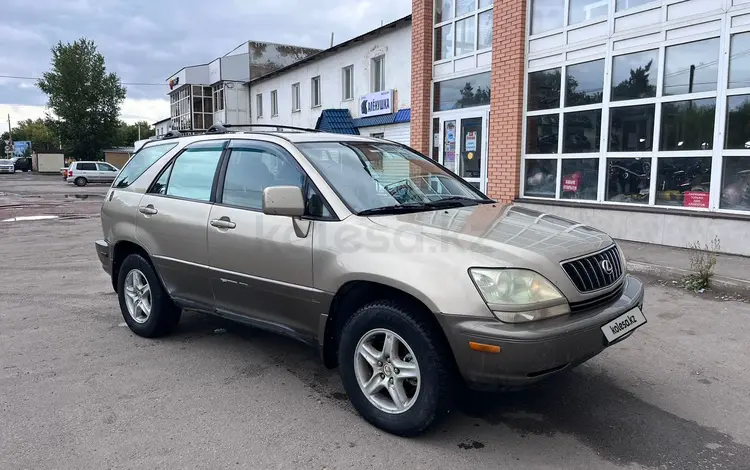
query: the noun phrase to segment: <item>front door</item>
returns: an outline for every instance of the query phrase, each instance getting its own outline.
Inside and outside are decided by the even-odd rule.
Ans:
[[[291,217],[265,215],[262,211],[262,195],[265,188],[272,186],[303,186],[304,176],[291,155],[277,145],[266,142],[243,140],[232,142],[224,179],[220,184],[216,203],[211,210],[208,231],[208,245],[211,270],[211,284],[215,296],[217,312],[227,317],[240,316],[275,330],[308,341],[317,335],[318,316],[313,306],[312,250],[313,228],[303,237],[296,235]]]
[[[452,112],[441,117],[440,142],[440,159],[441,163],[481,191],[486,193],[487,143],[487,133],[488,111],[469,111],[461,110],[461,112]]]

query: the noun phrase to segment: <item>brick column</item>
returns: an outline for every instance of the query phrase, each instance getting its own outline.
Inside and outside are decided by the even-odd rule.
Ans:
[[[431,93],[432,69],[433,9],[434,0],[412,0],[411,87],[411,112],[410,139],[411,147],[425,155],[429,155],[431,144],[431,106],[430,99]]]
[[[527,0],[494,0],[491,84],[491,111],[489,131],[488,196],[502,202],[509,202],[519,196],[522,141],[523,97],[525,41],[525,28]],[[414,85],[412,85],[412,101],[414,101]]]

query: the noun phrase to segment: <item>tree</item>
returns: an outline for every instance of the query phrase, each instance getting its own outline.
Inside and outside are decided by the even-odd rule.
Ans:
[[[41,150],[47,150],[59,147],[59,141],[57,133],[48,126],[47,122],[40,118],[35,120],[29,119],[19,122],[13,129],[13,135],[14,141],[31,141],[34,149]]]
[[[139,140],[139,126],[140,128],[140,139],[146,139],[156,134],[155,131],[146,121],[139,121],[133,124],[128,124],[121,121],[119,124],[117,132],[117,140],[114,146],[123,147],[131,147],[135,142]]]
[[[630,76],[626,79],[622,80],[619,84],[615,86],[612,93],[614,98],[621,99],[635,99],[656,96],[656,85],[652,83],[650,73],[654,60],[648,62],[645,66],[640,66],[635,69],[630,69]]]
[[[107,73],[103,56],[92,41],[83,38],[67,45],[60,42],[52,49],[51,70],[43,74],[43,78],[38,81],[38,86],[48,97],[48,107],[59,120],[59,129],[66,151],[77,159],[97,159],[101,157],[101,150],[112,145],[117,141],[118,119],[121,105],[126,95],[126,89],[121,85],[119,77],[113,73]]]

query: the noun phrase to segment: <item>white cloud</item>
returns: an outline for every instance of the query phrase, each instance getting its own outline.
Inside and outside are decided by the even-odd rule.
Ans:
[[[133,123],[140,120],[144,120],[151,124],[164,118],[169,116],[169,102],[165,99],[126,99],[122,106],[120,119],[128,123]],[[17,105],[9,104],[0,104],[0,133],[7,131],[7,121],[9,113],[14,127],[19,121],[30,119],[45,118],[45,108],[41,106]]]

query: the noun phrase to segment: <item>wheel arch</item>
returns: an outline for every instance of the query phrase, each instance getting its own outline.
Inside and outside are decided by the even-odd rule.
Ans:
[[[319,337],[322,358],[325,366],[332,369],[338,366],[338,350],[341,331],[349,318],[360,308],[370,303],[383,299],[395,300],[409,309],[409,313],[428,322],[436,333],[439,345],[450,357],[454,367],[456,365],[454,356],[446,335],[434,314],[427,304],[411,293],[399,288],[380,282],[369,280],[353,280],[347,282],[340,287],[332,299],[325,322],[321,322]]]
[[[118,242],[114,245],[112,257],[112,284],[116,293],[119,276],[119,271],[123,261],[131,254],[140,254],[153,268],[163,285],[163,281],[160,276],[154,265],[150,255],[145,248],[135,242],[127,240],[123,240]]]

